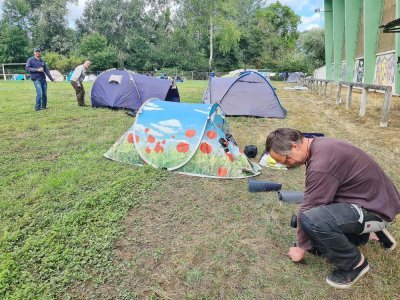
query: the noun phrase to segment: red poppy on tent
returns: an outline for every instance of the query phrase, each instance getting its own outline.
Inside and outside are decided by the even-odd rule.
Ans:
[[[133,134],[131,133],[129,134],[128,135],[128,143],[133,143]]]
[[[148,147],[146,147],[145,152],[149,154],[151,153],[151,149]]]
[[[139,143],[140,139],[141,138],[137,135],[135,135],[136,143]]]
[[[145,128],[145,133],[148,133],[150,129],[149,128]]]
[[[163,139],[161,143],[163,144],[167,143],[166,142],[165,138],[164,141]]]
[[[151,135],[149,135],[147,139],[147,142],[150,143],[154,143],[155,142],[155,138]]]
[[[226,153],[226,154],[229,158],[231,161],[232,162],[235,160],[233,154],[231,153]]]
[[[164,150],[164,148],[162,147],[160,142],[157,142],[156,147],[155,145],[154,151],[157,153],[162,153]]]
[[[212,146],[206,142],[204,142],[200,144],[200,148],[201,152],[205,153],[206,154],[210,154],[212,151]]]
[[[217,137],[217,133],[215,131],[211,130],[207,131],[207,134],[206,134],[209,139],[215,139]]]
[[[219,167],[217,173],[218,176],[222,177],[226,177],[228,172],[228,170],[227,169],[223,167]]]
[[[191,138],[195,136],[196,132],[195,130],[189,129],[188,131],[187,129],[185,133],[186,137]]]
[[[189,151],[189,144],[184,142],[181,142],[177,144],[176,148],[178,152],[180,152],[185,153]]]

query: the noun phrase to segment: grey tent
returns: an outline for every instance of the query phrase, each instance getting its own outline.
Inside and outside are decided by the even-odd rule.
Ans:
[[[287,80],[288,83],[299,83],[297,82],[301,79],[299,78],[305,78],[305,74],[301,72],[292,72],[294,73],[290,73]]]
[[[273,88],[267,79],[257,72],[245,72],[238,77],[228,78],[214,77],[210,77],[209,85],[204,94],[203,98],[203,102],[208,104],[219,103],[223,111],[226,115],[237,116],[251,116],[277,118],[285,118],[287,112],[281,104]]]

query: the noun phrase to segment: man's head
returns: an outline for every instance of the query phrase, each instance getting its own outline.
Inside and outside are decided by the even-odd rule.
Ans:
[[[41,58],[42,54],[41,53],[41,48],[37,47],[35,49],[34,47],[33,53],[36,58]]]
[[[299,131],[294,129],[288,128],[279,128],[269,134],[266,141],[266,150],[274,160],[289,167],[293,166],[297,166],[305,163],[308,155],[308,151],[307,146],[303,144],[304,139],[303,134]]]
[[[89,68],[92,63],[90,60],[85,60],[83,64],[84,68],[87,69]]]

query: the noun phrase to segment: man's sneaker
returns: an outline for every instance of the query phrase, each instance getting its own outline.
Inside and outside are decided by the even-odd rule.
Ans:
[[[361,277],[369,271],[369,265],[366,259],[364,259],[364,261],[362,265],[354,269],[347,271],[338,269],[334,271],[334,272],[327,276],[326,281],[327,283],[336,288],[345,289],[346,289],[350,287]]]
[[[393,236],[389,233],[387,229],[386,228],[381,231],[375,232],[375,233],[379,239],[379,241],[383,248],[388,251],[391,251],[395,249],[397,245],[397,243]]]

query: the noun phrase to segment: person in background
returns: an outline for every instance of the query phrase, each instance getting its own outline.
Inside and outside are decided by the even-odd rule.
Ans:
[[[31,76],[31,80],[33,81],[36,91],[35,112],[43,109],[47,109],[47,87],[46,74],[53,83],[54,80],[50,73],[46,64],[42,59],[41,49],[38,47],[33,50],[34,56],[29,58],[26,64],[25,69],[30,72]]]
[[[274,160],[289,167],[306,165],[306,177],[304,199],[300,207],[297,219],[297,239],[296,246],[290,248],[288,255],[295,262],[301,261],[304,257],[307,250],[315,250],[336,267],[335,271],[326,277],[326,282],[336,288],[348,288],[369,271],[369,263],[362,253],[358,250],[357,246],[364,244],[370,239],[379,241],[383,248],[388,251],[394,250],[397,243],[386,227],[400,212],[400,195],[395,186],[378,164],[365,152],[349,143],[338,139],[322,137],[306,138],[299,130],[288,128],[279,128],[268,135],[266,142],[266,150]]]
[[[87,106],[84,99],[85,97],[85,91],[82,83],[86,75],[86,71],[87,71],[91,64],[91,60],[85,60],[84,63],[76,67],[72,75],[70,80],[71,84],[75,90],[76,94],[76,98],[78,103],[78,106]]]

